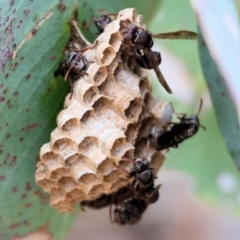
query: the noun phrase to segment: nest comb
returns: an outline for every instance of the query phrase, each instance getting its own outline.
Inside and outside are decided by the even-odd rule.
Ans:
[[[146,152],[146,139],[147,133],[151,127],[157,124],[163,126],[170,121],[172,114],[172,108],[169,103],[154,99],[151,94],[149,85],[146,77],[133,61],[128,62],[128,56],[120,51],[123,40],[122,34],[119,30],[121,21],[130,21],[143,28],[141,17],[137,14],[135,9],[125,9],[119,13],[116,19],[106,26],[104,32],[97,37],[98,45],[83,54],[87,60],[92,62],[87,70],[88,75],[83,76],[74,82],[72,98],[69,93],[65,98],[64,109],[57,115],[57,126],[51,133],[50,142],[43,145],[40,150],[40,160],[37,165],[36,177],[36,183],[50,194],[50,204],[61,212],[74,211],[76,203],[87,200],[93,200],[104,194],[110,194],[129,184],[131,180],[118,168],[113,164],[124,166],[123,157],[133,158],[135,156],[144,156]],[[155,172],[160,168],[164,158],[160,153],[150,148],[148,158],[155,167]]]

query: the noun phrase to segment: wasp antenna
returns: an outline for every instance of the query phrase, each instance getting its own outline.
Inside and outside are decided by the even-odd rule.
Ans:
[[[71,68],[70,66],[64,77],[65,82],[66,81],[68,77],[71,70],[75,65],[71,65]]]
[[[201,110],[203,103],[203,101],[201,97],[200,99],[200,103],[197,115],[198,117]]]
[[[83,49],[79,50],[79,54],[81,54],[79,56],[83,54],[85,52],[89,50],[94,48],[94,47],[98,45],[98,41],[96,41],[94,45],[89,47],[87,47]]]

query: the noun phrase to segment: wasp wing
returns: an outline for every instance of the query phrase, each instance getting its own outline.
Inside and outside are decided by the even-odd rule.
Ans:
[[[155,72],[156,75],[160,83],[170,95],[172,92],[172,91],[162,74],[158,66],[158,62],[156,61],[155,60],[153,53],[154,54],[150,49],[145,48],[143,51],[145,55],[149,62],[149,64]]]
[[[153,34],[154,39],[155,38],[166,39],[181,39],[192,40],[197,39],[198,35],[197,33],[189,31],[181,30],[179,31],[173,32],[161,33],[157,34]]]

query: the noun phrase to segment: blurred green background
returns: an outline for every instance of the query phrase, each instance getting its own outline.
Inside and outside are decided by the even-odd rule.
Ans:
[[[163,66],[162,71],[173,90],[174,95],[167,95],[159,84],[153,74],[153,87],[155,96],[172,102],[176,113],[181,113],[196,114],[199,106],[200,98],[203,98],[203,108],[200,114],[200,120],[202,125],[206,127],[206,131],[200,129],[197,135],[181,144],[178,149],[171,148],[167,154],[164,169],[180,170],[190,175],[192,179],[192,188],[194,193],[201,198],[212,204],[216,204],[237,214],[240,214],[240,175],[235,166],[227,150],[217,124],[206,84],[202,72],[199,57],[197,41],[161,41],[155,40],[155,48],[162,52]],[[188,0],[179,0],[177,4],[172,0],[163,0],[160,5],[158,13],[154,18],[148,28],[154,33],[161,32],[167,32],[185,29],[186,30],[197,31],[197,24],[193,10]],[[164,63],[167,56],[172,63],[168,62],[164,69]]]

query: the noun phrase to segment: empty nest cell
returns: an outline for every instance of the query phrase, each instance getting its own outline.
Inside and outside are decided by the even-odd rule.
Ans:
[[[42,187],[45,191],[49,191],[54,187],[55,187],[56,184],[52,180],[44,178],[44,179],[37,181],[37,184]]]
[[[107,185],[109,184],[105,183],[100,183],[95,185],[91,188],[91,189],[88,194],[93,197],[99,196],[103,194],[101,193],[104,193],[106,189],[104,188],[108,187]]]
[[[95,174],[91,173],[86,173],[82,175],[78,180],[79,184],[80,183],[86,184],[84,185],[92,184],[97,180],[97,176]]]
[[[52,179],[54,181],[58,181],[61,177],[65,176],[69,176],[71,171],[71,169],[70,168],[62,167],[60,168],[59,168],[51,172],[50,179]]]
[[[129,105],[127,109],[125,109],[125,114],[127,118],[138,118],[140,114],[142,111],[142,99],[138,98],[137,99],[131,100]]]
[[[94,76],[93,79],[94,83],[96,83],[98,85],[105,81],[107,77],[107,68],[105,67],[100,67],[97,72]]]
[[[109,40],[109,44],[115,48],[115,49],[119,49],[121,45],[122,41],[122,36],[120,32],[114,32],[116,33],[112,33],[110,38]]]
[[[80,120],[80,122],[87,126],[87,125],[91,125],[89,124],[94,121],[95,115],[94,111],[92,110],[87,110],[83,115]]]
[[[75,154],[71,156],[66,159],[65,164],[66,166],[72,168],[82,166],[80,165],[85,164],[86,158],[85,156],[79,153],[75,153]]]
[[[62,128],[61,126],[62,131],[71,132],[76,130],[79,129],[80,125],[80,120],[76,118],[74,118],[67,120],[62,126]]]
[[[111,108],[112,100],[110,100],[110,99],[103,96],[104,97],[100,97],[92,106],[94,110],[96,115],[101,116],[101,115],[104,116],[104,112],[110,109],[108,108]],[[106,106],[108,106],[107,110],[106,107]]]
[[[54,142],[53,146],[53,150],[56,152],[57,152],[62,155],[64,159],[65,159],[74,154],[77,152],[78,148],[77,144],[71,139],[69,138],[61,138]]]
[[[98,90],[97,87],[93,87],[95,86],[91,87],[84,93],[83,98],[85,104],[91,103],[94,97],[98,94]]]
[[[75,188],[73,189],[69,192],[66,193],[66,198],[75,200],[76,201],[80,201],[84,199],[85,198],[85,194],[83,190],[82,192],[82,190],[78,188]]]
[[[52,152],[48,152],[43,155],[41,159],[43,163],[47,166],[50,171],[52,171],[58,168],[63,166],[64,165],[64,161],[61,155],[57,153],[50,151]]]
[[[96,50],[96,57],[97,61],[100,65],[105,66],[109,65],[114,59],[116,55],[116,53],[113,47],[110,45],[106,43],[103,43],[99,45]]]
[[[116,170],[112,170],[109,174],[105,175],[104,176],[103,180],[105,181],[103,182],[111,182],[109,183],[115,182],[118,178],[119,180],[119,176],[122,175],[122,171],[119,169],[114,169]]]
[[[111,172],[114,167],[113,163],[114,161],[114,160],[110,158],[107,158],[101,162],[98,166],[97,168],[97,172],[102,175],[109,174],[107,173]]]
[[[123,151],[126,151],[126,139],[124,138],[120,138],[115,140],[113,146],[112,144],[111,152],[112,156],[116,157],[117,158],[121,158],[121,157],[125,152],[123,154]]]
[[[68,176],[67,176],[60,178],[58,181],[58,186],[63,189],[67,192],[71,190],[77,186],[75,185],[77,185],[75,181],[72,177]]]
[[[89,153],[91,150],[92,149],[97,147],[97,149],[99,145],[98,138],[93,136],[86,136],[79,145],[78,148],[80,153],[81,152]]]

